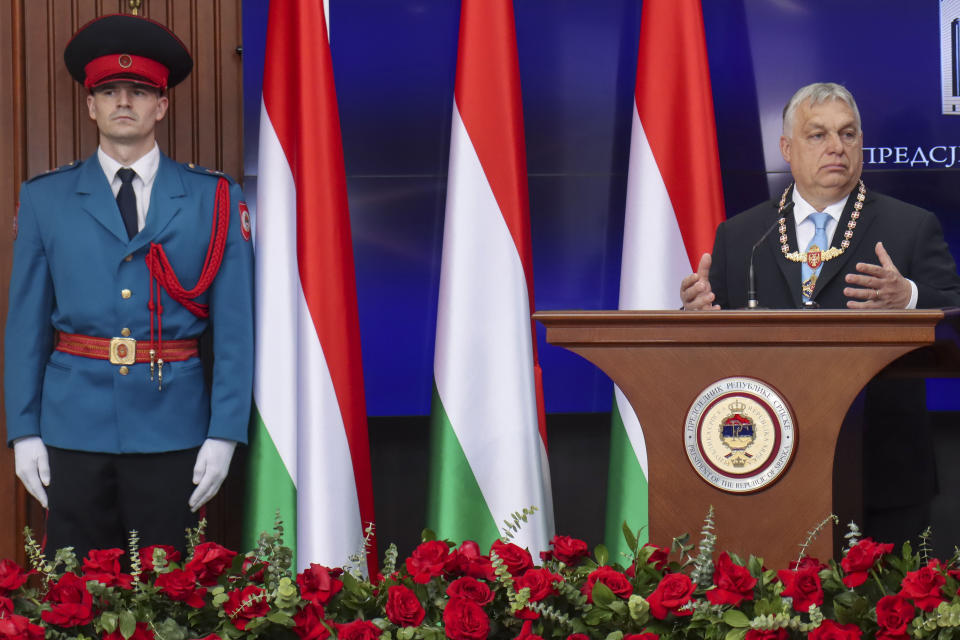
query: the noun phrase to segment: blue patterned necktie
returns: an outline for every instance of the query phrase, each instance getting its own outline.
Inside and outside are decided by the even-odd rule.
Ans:
[[[830,215],[822,211],[808,215],[809,219],[813,221],[816,229],[813,237],[806,250],[808,259],[802,263],[802,292],[804,301],[810,300],[816,287],[816,282],[822,267],[822,255],[828,247],[828,242],[826,236],[826,225]]]

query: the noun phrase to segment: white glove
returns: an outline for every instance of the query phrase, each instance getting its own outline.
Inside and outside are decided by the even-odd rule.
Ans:
[[[214,438],[207,438],[199,450],[193,473],[192,482],[197,486],[190,497],[188,503],[192,512],[196,511],[217,493],[227,475],[232,457],[237,443],[232,441]]]
[[[29,493],[40,502],[45,509],[49,506],[45,487],[50,485],[50,470],[47,449],[39,436],[28,436],[14,440],[15,467],[16,473]]]

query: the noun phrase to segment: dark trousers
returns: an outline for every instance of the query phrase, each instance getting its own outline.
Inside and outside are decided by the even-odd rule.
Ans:
[[[198,517],[189,510],[188,499],[193,489],[192,474],[198,449],[150,454],[111,454],[48,448],[52,481],[47,489],[49,503],[45,551],[51,559],[58,548],[72,545],[80,562],[90,549],[122,548],[127,552],[130,530],[137,530],[140,548],[153,544],[169,544],[183,551],[186,547],[185,530],[196,526]]]

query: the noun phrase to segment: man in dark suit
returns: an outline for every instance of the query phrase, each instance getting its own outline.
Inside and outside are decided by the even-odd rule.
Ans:
[[[198,522],[193,513],[216,493],[227,472],[236,443],[245,442],[251,401],[253,340],[252,275],[249,218],[238,186],[218,172],[172,161],[159,151],[154,130],[168,110],[167,88],[186,78],[193,62],[182,42],[161,24],[128,15],[108,15],[83,26],[63,54],[69,71],[87,90],[88,115],[99,127],[99,149],[91,156],[29,180],[21,187],[6,331],[5,382],[7,441],[14,447],[16,471],[29,492],[48,508],[47,551],[70,545],[82,556],[91,548],[125,548],[129,531],[138,530],[141,543],[184,546],[184,530]],[[211,388],[206,388],[196,338],[211,328],[214,361]]]
[[[684,310],[743,308],[747,303],[748,277],[751,249],[766,232],[771,231],[757,249],[754,258],[757,299],[763,307],[787,309],[808,307],[866,309],[903,309],[960,306],[960,279],[937,218],[930,212],[867,189],[861,180],[863,143],[860,116],[851,93],[834,83],[817,83],[800,88],[785,107],[780,148],[795,181],[779,198],[758,205],[719,224],[712,254],[703,255],[696,271],[680,283]],[[867,388],[864,445],[865,531],[877,538],[900,542],[916,535],[930,522],[929,506],[937,485],[925,405],[923,381],[875,381]]]

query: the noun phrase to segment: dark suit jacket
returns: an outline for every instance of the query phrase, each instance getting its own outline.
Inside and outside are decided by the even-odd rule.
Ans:
[[[881,241],[902,275],[914,281],[918,289],[918,308],[960,306],[960,280],[937,218],[928,211],[869,190],[849,247],[842,255],[823,264],[813,298],[824,309],[845,309],[848,298],[843,295],[846,273],[856,273],[857,262],[880,263],[875,253],[876,242]],[[864,482],[866,506],[876,508],[914,504],[936,493],[936,478],[932,446],[925,408],[925,388],[922,380],[875,380],[867,387],[864,434]],[[709,279],[718,304],[727,310],[746,306],[747,278],[751,248],[776,221],[778,200],[770,200],[724,221],[717,230]],[[801,264],[783,258],[778,233],[775,229],[756,250],[754,265],[757,296],[761,306],[774,309],[801,308]],[[847,202],[831,243],[839,248],[855,201],[856,191]],[[788,212],[786,225],[790,251],[798,250],[792,209]]]

